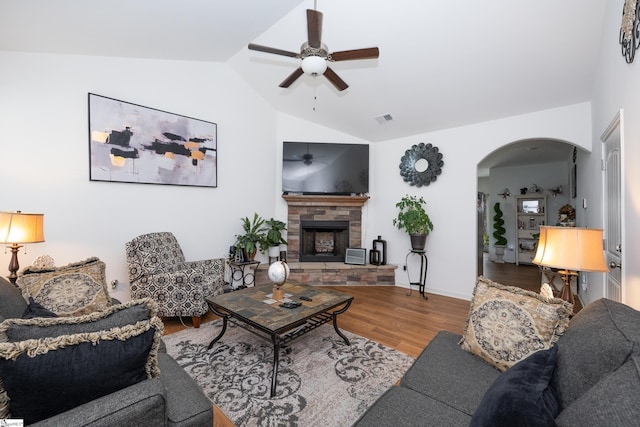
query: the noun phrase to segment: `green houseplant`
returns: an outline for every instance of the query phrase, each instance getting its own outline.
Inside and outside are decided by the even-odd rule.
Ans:
[[[424,250],[427,235],[433,230],[433,224],[424,208],[426,202],[422,196],[407,195],[403,196],[396,206],[399,210],[397,216],[393,221],[393,225],[399,229],[404,230],[410,235],[413,250]]]
[[[495,240],[494,249],[495,247],[496,258],[495,262],[500,263],[504,263],[503,257],[504,255],[504,250],[508,242],[504,235],[506,234],[506,230],[504,227],[503,213],[500,207],[500,203],[496,202],[493,209],[495,213],[493,217],[494,223],[494,227],[493,236]]]
[[[236,246],[243,249],[248,260],[252,261],[254,258],[260,244],[265,241],[266,235],[264,228],[265,221],[261,216],[254,212],[253,220],[248,217],[241,218],[244,234],[236,235]]]
[[[288,243],[282,236],[282,232],[286,230],[286,224],[282,221],[272,218],[264,222],[266,234],[264,240],[260,244],[261,252],[268,251],[270,257],[275,257],[279,255],[279,245]]]

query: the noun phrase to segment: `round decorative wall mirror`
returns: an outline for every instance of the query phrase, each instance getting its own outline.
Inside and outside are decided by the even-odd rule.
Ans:
[[[443,155],[439,151],[439,149],[431,144],[419,143],[411,147],[411,149],[407,150],[402,158],[399,166],[401,175],[404,181],[409,183],[410,185],[420,187],[424,185],[428,185],[437,179],[437,176],[441,174],[444,163],[442,159]]]

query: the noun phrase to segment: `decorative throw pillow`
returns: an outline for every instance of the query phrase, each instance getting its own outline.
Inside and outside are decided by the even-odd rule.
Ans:
[[[499,376],[487,391],[471,419],[470,427],[488,427],[535,426],[546,427],[555,425],[555,418],[559,411],[559,404],[549,385],[555,366],[558,348],[554,346],[549,349],[536,352],[519,362]]]
[[[574,305],[557,298],[548,300],[536,293],[515,287],[502,285],[480,276],[475,287],[468,317],[460,344],[463,349],[481,358],[503,372],[519,361],[537,351],[550,348],[567,329]]]
[[[10,342],[84,333],[97,332],[148,320],[157,315],[158,311],[156,303],[150,299],[131,300],[126,303],[113,305],[104,310],[86,315],[74,317],[19,319],[20,318],[7,319],[0,323],[0,342]]]
[[[25,299],[31,297],[38,303],[60,316],[77,316],[105,309],[111,305],[105,277],[105,264],[97,258],[93,257],[81,262],[73,263],[61,267],[45,268],[27,267],[17,281]]]
[[[155,316],[150,319],[104,330],[13,342],[0,343],[0,418],[24,418],[25,425],[42,420],[146,379],[159,376],[157,353],[164,324]],[[57,319],[42,319],[51,321]]]

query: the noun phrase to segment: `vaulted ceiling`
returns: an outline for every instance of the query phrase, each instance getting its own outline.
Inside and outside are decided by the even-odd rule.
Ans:
[[[601,0],[547,0],[525,1],[503,0],[404,0],[396,2],[376,0],[249,0],[217,1],[205,0],[0,0],[0,50],[196,61],[225,62],[278,110],[372,142],[376,142],[587,101],[591,96],[606,4]],[[324,13],[322,40],[332,52],[376,46],[381,50],[379,59],[335,62],[329,65],[350,87],[340,93],[326,78],[303,75],[286,90],[277,86],[299,65],[299,59],[248,50],[248,42],[296,52],[307,39],[305,10],[315,8]],[[383,115],[391,115],[391,122],[377,119]],[[615,41],[617,34],[607,35]]]

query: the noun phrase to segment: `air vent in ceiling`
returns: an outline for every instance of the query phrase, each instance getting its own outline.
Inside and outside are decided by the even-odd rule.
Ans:
[[[387,113],[376,117],[376,121],[381,124],[382,124],[393,121],[394,120],[392,115],[390,114],[392,113]]]

